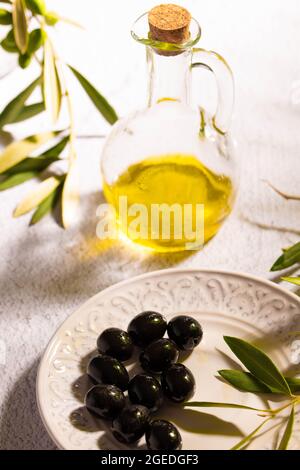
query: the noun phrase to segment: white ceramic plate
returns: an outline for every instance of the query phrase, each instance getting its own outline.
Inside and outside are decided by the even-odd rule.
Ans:
[[[170,318],[180,313],[189,313],[200,321],[204,330],[204,341],[184,362],[195,374],[197,386],[194,400],[232,402],[265,409],[267,401],[251,394],[240,392],[216,378],[216,370],[238,367],[223,339],[223,335],[236,336],[255,343],[269,354],[281,369],[294,374],[300,361],[300,338],[290,333],[300,330],[300,298],[267,281],[241,274],[203,270],[166,270],[143,275],[110,287],[93,297],[67,319],[52,339],[41,362],[37,382],[37,396],[40,413],[48,432],[60,449],[126,449],[115,441],[104,424],[91,419],[83,406],[83,396],[89,384],[84,373],[87,361],[95,349],[96,339],[103,329],[114,326],[126,329],[132,317],[144,310],[157,310]],[[228,449],[259,425],[261,418],[255,412],[233,409],[222,409],[183,410],[179,407],[167,405],[162,411],[162,415],[172,421],[180,428],[184,449]],[[250,449],[273,449],[282,432],[282,426],[274,419],[270,428],[251,444]],[[290,447],[300,449],[300,419],[297,415],[295,432]],[[144,448],[145,444],[142,439],[138,447]],[[272,406],[279,407],[278,403],[268,402]]]

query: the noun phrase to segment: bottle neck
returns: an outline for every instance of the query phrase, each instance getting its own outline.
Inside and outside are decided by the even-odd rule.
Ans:
[[[152,106],[164,100],[177,100],[184,104],[188,104],[190,99],[190,79],[191,75],[190,71],[191,57],[191,53],[189,50],[177,55],[169,56],[159,54],[149,47],[147,49],[147,60],[149,68],[149,106]]]

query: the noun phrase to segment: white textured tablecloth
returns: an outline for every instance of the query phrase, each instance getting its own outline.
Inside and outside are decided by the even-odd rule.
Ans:
[[[206,0],[177,1],[188,7],[204,28],[201,46],[220,52],[231,64],[236,78],[236,109],[233,130],[239,143],[238,156],[242,165],[240,198],[234,214],[219,234],[204,250],[189,257],[145,254],[120,245],[101,246],[95,237],[96,220],[95,211],[102,199],[99,160],[103,140],[80,140],[78,146],[82,175],[82,201],[76,226],[65,232],[49,217],[36,226],[28,229],[29,216],[13,220],[11,214],[18,201],[34,183],[30,182],[0,195],[0,277],[0,344],[6,348],[6,360],[2,357],[0,368],[0,449],[55,449],[38,416],[35,395],[35,381],[38,363],[49,340],[62,321],[91,296],[111,284],[140,273],[167,267],[208,267],[242,271],[270,278],[269,269],[282,248],[298,240],[300,232],[300,203],[284,201],[263,183],[265,178],[289,193],[300,193],[300,4],[298,0]],[[75,30],[68,26],[58,27],[59,52],[90,78],[114,104],[121,115],[142,105],[145,96],[144,57],[143,47],[134,43],[129,34],[130,25],[137,16],[158,2],[152,0],[108,1],[48,0],[49,6],[83,23],[88,31]],[[82,134],[106,134],[109,129],[73,80],[78,132]],[[0,82],[0,108],[30,81],[36,72],[17,70]],[[17,136],[47,128],[46,118],[38,118],[25,125],[18,125]]]

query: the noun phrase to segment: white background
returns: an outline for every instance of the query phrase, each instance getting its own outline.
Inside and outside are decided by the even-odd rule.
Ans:
[[[49,217],[33,228],[28,228],[29,216],[13,221],[11,214],[20,198],[33,186],[33,182],[0,194],[0,342],[6,346],[6,352],[0,359],[0,402],[1,406],[0,449],[49,449],[54,448],[38,416],[35,398],[35,380],[38,363],[44,348],[57,327],[79,305],[104,287],[139,273],[172,266],[210,267],[243,271],[271,278],[269,269],[282,248],[299,240],[300,228],[299,221],[300,203],[283,201],[262,181],[267,179],[289,193],[300,193],[300,4],[298,0],[206,0],[177,1],[186,6],[199,21],[203,31],[201,46],[218,51],[228,60],[234,72],[236,83],[236,105],[233,131],[239,143],[238,156],[242,166],[240,198],[234,214],[219,234],[203,251],[192,256],[153,256],[121,245],[103,246],[95,239],[96,221],[95,211],[102,199],[99,163],[103,140],[79,140],[78,150],[82,172],[82,200],[77,223],[66,233]],[[135,44],[129,34],[131,24],[138,15],[158,2],[150,0],[84,0],[48,0],[49,7],[77,20],[87,28],[83,31],[60,25],[55,36],[60,55],[87,75],[108,98],[121,116],[144,104],[146,85],[143,46]],[[105,134],[110,130],[75,82],[70,78],[75,100],[77,129],[80,134]],[[24,72],[17,70],[0,82],[0,109],[36,75],[38,70],[31,69]],[[20,137],[47,128],[47,118],[43,117],[17,127],[16,135]],[[212,84],[205,90],[202,78],[200,94],[204,100],[211,96]]]

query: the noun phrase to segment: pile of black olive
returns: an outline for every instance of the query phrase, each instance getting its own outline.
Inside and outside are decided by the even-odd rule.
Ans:
[[[196,320],[190,317],[181,315],[174,318],[168,323],[161,314],[154,312],[143,312],[135,317],[130,323],[127,332],[116,328],[109,328],[102,332],[97,341],[97,347],[99,354],[89,362],[87,373],[96,385],[87,392],[85,402],[87,409],[98,418],[109,420],[111,424],[111,432],[118,441],[127,444],[136,443],[145,433],[148,450],[180,450],[182,443],[181,436],[177,428],[171,423],[165,420],[151,418],[151,414],[158,411],[162,405],[165,397],[175,403],[181,403],[187,401],[193,394],[195,390],[195,380],[191,371],[182,364],[177,363],[180,351],[192,351],[201,341],[203,334],[201,326]],[[125,367],[121,361],[127,361],[132,357],[135,346],[142,349],[139,358],[141,366],[145,372],[134,376],[131,380]],[[128,389],[128,400],[123,393]],[[163,338],[167,330],[168,338]]]

